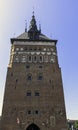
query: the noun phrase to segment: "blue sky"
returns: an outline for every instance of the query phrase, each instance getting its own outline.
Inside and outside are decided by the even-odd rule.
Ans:
[[[0,0],[0,113],[1,115],[2,103],[3,97],[5,84],[6,78],[7,67],[9,62],[10,54],[10,38],[16,37],[25,31],[25,20],[27,20],[27,25],[29,28],[29,23],[31,19],[33,8],[34,6],[35,15],[37,22],[37,24],[41,23],[42,33],[53,39],[57,39],[58,41],[57,45],[59,64],[60,66],[62,71],[62,75],[64,91],[66,108],[67,116],[68,119],[78,119],[78,0],[9,0],[3,1],[5,0]]]

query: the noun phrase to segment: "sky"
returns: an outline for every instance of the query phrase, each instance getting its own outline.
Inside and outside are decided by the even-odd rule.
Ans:
[[[10,47],[11,49],[10,38],[16,37],[21,34],[25,31],[25,20],[27,20],[27,27],[29,27],[29,24],[32,16],[33,8],[34,8],[35,15],[37,23],[37,25],[41,24],[42,33],[46,35],[52,39],[54,39],[58,40],[57,47],[58,54],[59,66],[61,67],[63,84],[65,101],[66,109],[67,119],[78,119],[78,0],[0,0],[0,115],[1,115],[3,99],[5,86],[7,69],[10,57]]]

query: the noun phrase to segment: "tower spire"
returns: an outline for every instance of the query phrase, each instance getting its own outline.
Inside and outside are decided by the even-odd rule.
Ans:
[[[31,31],[37,31],[37,27],[35,18],[34,14],[34,10],[33,12],[32,19],[31,18],[29,29]]]
[[[30,22],[29,31],[28,29],[28,34],[29,38],[35,40],[39,38],[39,34],[42,32],[39,30],[38,29],[36,23],[34,12],[33,10],[32,18]]]
[[[27,20],[25,20],[25,32],[27,32]]]

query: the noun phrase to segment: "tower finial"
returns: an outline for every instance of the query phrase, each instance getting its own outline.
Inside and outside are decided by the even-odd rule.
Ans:
[[[25,20],[25,32],[27,32],[27,20]]]
[[[34,15],[34,5],[33,7],[33,17]]]

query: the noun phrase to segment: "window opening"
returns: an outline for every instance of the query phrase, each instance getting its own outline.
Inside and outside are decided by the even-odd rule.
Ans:
[[[31,114],[31,110],[28,110],[28,114]]]
[[[28,80],[32,80],[32,76],[30,75],[28,75],[27,78]]]
[[[53,81],[49,80],[50,84],[51,84],[51,82]]]
[[[35,92],[35,96],[39,96],[41,94],[39,92]]]
[[[41,62],[43,61],[43,57],[41,55],[39,58],[40,63]]]
[[[37,57],[35,55],[34,57],[34,62],[38,61],[37,60]]]
[[[37,110],[36,109],[35,114],[39,114],[39,111]]]
[[[32,51],[32,48],[29,48],[30,51]]]
[[[39,74],[38,79],[38,80],[42,80],[43,79],[43,75],[41,74]]]
[[[16,84],[18,81],[18,79],[16,79]]]
[[[36,49],[38,48],[34,48],[34,51],[38,50]]]
[[[27,48],[23,49],[26,51],[27,51]]]
[[[42,66],[39,66],[39,68],[42,68]]]
[[[29,57],[29,61],[33,60],[32,59],[30,55]]]
[[[26,68],[30,68],[29,64],[28,66],[27,64]]]
[[[27,92],[27,96],[31,96],[31,92]]]
[[[40,128],[35,124],[33,123],[29,125],[26,130],[40,130]]]

